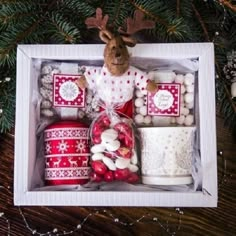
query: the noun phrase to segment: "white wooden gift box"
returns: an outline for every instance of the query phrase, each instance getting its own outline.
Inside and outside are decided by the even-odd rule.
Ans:
[[[200,147],[203,183],[202,184],[202,191],[193,192],[157,191],[83,191],[34,191],[31,187],[31,179],[34,174],[34,170],[36,155],[36,130],[35,109],[32,103],[33,91],[36,85],[37,79],[34,75],[33,59],[73,60],[102,60],[104,45],[19,45],[17,52],[17,78],[16,111],[15,146],[14,187],[14,205],[57,205],[64,206],[68,205],[85,206],[152,206],[175,207],[217,207],[217,176],[216,143],[215,108],[215,91],[214,52],[213,43],[195,43],[189,44],[185,43],[183,44],[139,44],[130,50],[133,57],[152,58],[176,59],[193,58],[198,58],[199,62],[198,81],[198,115],[198,123],[197,127],[200,135]]]

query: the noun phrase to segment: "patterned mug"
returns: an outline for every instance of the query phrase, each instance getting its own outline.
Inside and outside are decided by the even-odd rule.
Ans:
[[[170,185],[191,184],[193,181],[191,174],[193,153],[194,147],[194,141],[195,127],[147,127],[143,128],[139,128],[140,133],[142,142],[141,159],[142,182],[145,184],[156,185]]]
[[[90,154],[88,126],[82,123],[74,121],[61,121],[53,124],[47,127],[44,132],[45,156],[45,185],[58,185],[79,184],[81,185],[87,183],[89,179],[90,167],[88,166]]]

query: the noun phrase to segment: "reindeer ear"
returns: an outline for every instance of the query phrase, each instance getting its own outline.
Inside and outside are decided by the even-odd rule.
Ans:
[[[130,47],[134,47],[136,45],[137,41],[133,38],[125,36],[121,36],[125,44]]]
[[[110,31],[106,30],[102,30],[99,32],[99,36],[101,40],[107,44],[114,36],[113,35]]]

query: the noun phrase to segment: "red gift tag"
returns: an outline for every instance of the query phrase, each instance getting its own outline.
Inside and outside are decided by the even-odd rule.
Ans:
[[[180,114],[180,95],[181,85],[176,83],[162,83],[157,85],[159,90],[155,93],[148,93],[147,99],[148,109],[148,115],[157,116],[173,116],[178,117]]]
[[[80,75],[72,75],[58,74],[54,74],[53,77],[53,87],[54,85],[53,92],[53,105],[56,107],[75,107],[80,108],[85,106],[85,89],[80,89],[75,83],[76,80],[80,78]]]
[[[78,184],[83,184],[88,182],[90,173],[89,161],[90,151],[89,140],[88,127],[82,123],[71,121],[61,121],[47,127],[44,132],[45,154],[45,179],[46,185]]]

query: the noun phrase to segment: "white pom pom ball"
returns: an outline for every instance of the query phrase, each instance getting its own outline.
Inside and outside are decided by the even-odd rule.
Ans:
[[[135,106],[138,107],[142,107],[144,103],[144,100],[142,98],[139,98],[135,99]]]
[[[141,94],[143,93],[139,90],[135,90],[137,91],[135,93],[136,97],[140,98],[144,96],[144,94]]]
[[[186,90],[184,85],[181,85],[181,94],[184,94]]]
[[[192,103],[186,103],[186,108],[191,109],[193,109],[194,105],[194,102],[190,102]]]
[[[135,123],[139,124],[143,123],[144,119],[144,118],[141,114],[137,114],[134,119],[135,121]]]
[[[186,116],[184,123],[186,126],[189,126],[193,124],[194,119],[193,115],[190,114]]]
[[[166,83],[170,83],[174,82],[176,75],[173,71],[157,71],[155,75],[155,81],[158,82]]]
[[[186,87],[186,91],[190,93],[193,93],[194,91],[194,85],[189,85],[187,86]]]
[[[180,113],[181,115],[185,115],[185,116],[189,114],[189,109],[185,107],[181,107],[180,109]]]
[[[187,73],[185,76],[184,80],[184,84],[186,85],[190,85],[194,83],[194,75],[190,73]]]
[[[183,84],[184,80],[184,76],[181,74],[177,74],[175,78],[175,83],[178,83]]]
[[[183,115],[180,116],[176,118],[176,123],[180,125],[183,125],[185,120],[185,116]]]
[[[142,106],[141,108],[140,106],[139,112],[141,115],[146,116],[147,114],[147,106]]]
[[[184,99],[186,103],[189,103],[193,102],[194,98],[194,97],[193,93],[187,93],[186,95],[185,93]]]
[[[144,121],[143,122],[148,125],[149,124],[151,124],[152,120],[151,116],[147,115],[149,116],[145,116],[144,119]]]

